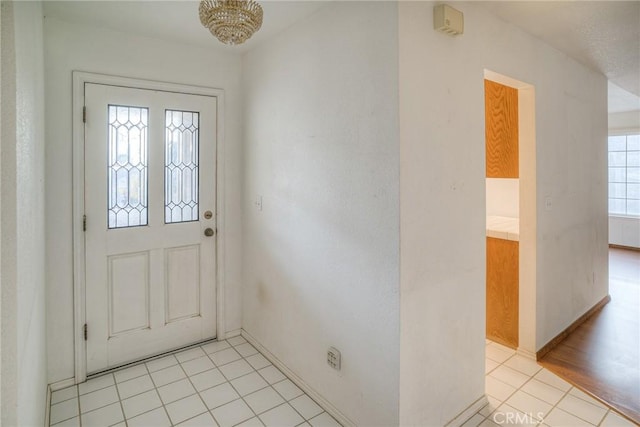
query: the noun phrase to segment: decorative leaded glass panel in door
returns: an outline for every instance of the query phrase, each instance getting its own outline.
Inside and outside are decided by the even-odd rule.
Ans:
[[[148,108],[116,105],[108,105],[108,225],[109,229],[147,225],[148,220],[147,182]]]
[[[166,110],[165,115],[165,223],[171,223],[193,221],[198,219],[199,149],[199,112]]]

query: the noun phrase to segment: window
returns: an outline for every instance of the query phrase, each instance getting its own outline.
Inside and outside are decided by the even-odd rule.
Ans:
[[[186,111],[166,110],[165,117],[165,223],[178,223],[198,220],[198,190],[199,172],[198,168],[199,158],[199,113]]]
[[[609,136],[608,142],[609,184],[609,215],[635,216],[640,216],[640,134],[628,134],[624,135]]]
[[[140,107],[109,105],[108,110],[109,125],[108,130],[108,225],[109,229],[147,225],[147,145],[148,109]]]

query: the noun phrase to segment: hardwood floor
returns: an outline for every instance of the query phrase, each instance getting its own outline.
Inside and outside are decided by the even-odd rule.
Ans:
[[[581,325],[539,361],[543,366],[611,406],[640,425],[640,252],[628,250],[611,248],[609,254],[610,262],[609,266],[611,302]]]

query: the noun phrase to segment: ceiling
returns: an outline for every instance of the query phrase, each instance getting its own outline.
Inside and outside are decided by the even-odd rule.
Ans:
[[[478,2],[504,20],[517,26],[587,66],[604,74],[615,87],[609,86],[615,93],[609,104],[617,112],[640,108],[640,1],[486,1]]]
[[[477,2],[504,20],[517,26],[591,68],[604,74],[610,80],[610,111],[628,111],[640,109],[640,1],[487,1]],[[326,3],[322,1],[286,1],[260,0],[264,10],[264,22],[261,30],[243,45],[227,46],[220,43],[201,26],[198,17],[198,1],[192,0],[172,1],[66,1],[44,0],[44,15],[71,22],[201,46],[207,48],[232,52],[243,53],[318,10]]]
[[[640,97],[637,96],[621,88],[609,81],[608,86],[608,113],[618,113],[632,111],[640,111]]]
[[[44,0],[44,15],[68,22],[79,23],[93,27],[104,28],[209,48],[215,50],[243,53],[251,49],[262,41],[271,37],[316,11],[326,3],[319,1],[260,1],[264,12],[263,27],[250,39],[242,45],[230,46],[220,43],[200,23],[198,15],[199,1],[193,0],[147,1],[66,1]]]

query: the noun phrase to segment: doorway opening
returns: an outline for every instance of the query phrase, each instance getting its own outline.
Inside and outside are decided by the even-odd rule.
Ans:
[[[485,93],[486,194],[487,220],[487,291],[486,300],[487,338],[517,350],[522,355],[535,359],[536,347],[536,236],[537,201],[536,186],[535,113],[535,90],[533,86],[486,69],[484,73]]]
[[[73,72],[74,250],[74,299],[75,383],[83,382],[89,375],[212,338],[224,339],[224,264],[220,261],[224,252],[224,199],[218,196],[224,186],[224,173],[217,160],[223,149],[222,111],[224,94],[222,90],[80,72]]]

